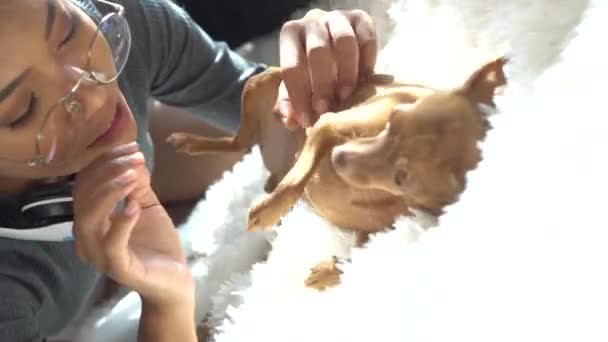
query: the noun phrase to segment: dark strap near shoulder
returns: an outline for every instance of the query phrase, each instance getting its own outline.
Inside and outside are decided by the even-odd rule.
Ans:
[[[20,229],[30,229],[48,226],[59,223],[72,221],[73,217],[72,192],[73,186],[73,182],[41,184],[23,195],[17,198],[5,195],[0,195],[0,226],[5,228]]]

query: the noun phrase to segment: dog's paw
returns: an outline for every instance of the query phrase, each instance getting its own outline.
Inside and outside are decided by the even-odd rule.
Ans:
[[[344,273],[337,267],[338,263],[338,258],[334,257],[331,260],[322,262],[311,268],[311,273],[305,281],[305,285],[310,288],[316,289],[322,291],[340,284],[340,275]]]
[[[177,152],[191,154],[195,154],[199,148],[197,143],[198,139],[191,134],[185,133],[174,133],[169,135],[165,142],[170,144],[174,147]]]
[[[273,192],[267,195],[261,200],[250,207],[248,215],[248,231],[271,228],[283,217],[291,210],[301,196],[303,191],[302,189],[289,185],[285,185],[279,184]]]

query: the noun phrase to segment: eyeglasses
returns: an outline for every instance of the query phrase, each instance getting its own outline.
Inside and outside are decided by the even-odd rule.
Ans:
[[[95,33],[88,47],[86,63],[77,81],[68,94],[57,101],[46,114],[37,133],[35,143],[35,156],[25,162],[31,166],[49,166],[56,167],[64,165],[82,149],[80,142],[84,124],[84,105],[78,98],[76,93],[83,84],[108,84],[114,82],[119,76],[125,67],[131,47],[131,33],[127,22],[124,16],[124,6],[103,0],[96,0],[100,3],[112,7],[114,11],[104,16],[99,23]],[[111,60],[107,57],[111,55]]]

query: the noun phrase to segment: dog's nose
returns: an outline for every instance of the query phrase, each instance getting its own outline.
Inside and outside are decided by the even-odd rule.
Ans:
[[[345,168],[347,165],[347,152],[343,151],[339,149],[335,148],[332,152],[331,159],[333,164],[335,168]]]

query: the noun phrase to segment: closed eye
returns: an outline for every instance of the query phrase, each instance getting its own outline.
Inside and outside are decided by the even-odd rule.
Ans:
[[[401,169],[399,170],[397,170],[394,176],[394,183],[399,187],[400,187],[404,186],[407,176],[407,172]]]
[[[60,49],[74,38],[78,30],[80,23],[80,21],[78,15],[72,11],[68,11],[67,14],[69,22],[69,29],[66,35],[58,45],[58,49]]]
[[[26,125],[27,125],[33,116],[35,111],[37,102],[37,98],[33,92],[30,97],[30,100],[27,108],[23,114],[19,115],[16,119],[9,123],[10,129],[17,129]]]

